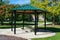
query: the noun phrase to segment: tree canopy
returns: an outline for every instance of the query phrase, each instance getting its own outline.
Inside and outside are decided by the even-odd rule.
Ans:
[[[43,8],[43,9],[46,9],[48,12],[51,12],[52,14],[56,15],[56,14],[60,14],[60,8],[59,7],[60,7],[60,2],[56,2],[57,0],[53,0],[52,2],[48,2],[48,0],[44,0],[45,1],[39,2],[35,0],[31,0],[31,5],[38,7],[38,8]],[[49,4],[50,3],[50,4]],[[50,6],[49,6],[50,5]]]

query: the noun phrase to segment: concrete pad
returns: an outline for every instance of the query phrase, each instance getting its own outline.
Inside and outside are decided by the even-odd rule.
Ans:
[[[54,36],[56,33],[49,31],[45,31],[47,32],[42,31],[40,31],[44,29],[39,29],[41,30],[37,32],[37,35],[34,35],[34,32],[26,32],[26,29],[22,30],[24,29],[18,28],[17,29],[17,34],[15,34],[10,30],[12,29],[0,29],[0,35],[5,35],[14,36],[21,37],[26,39],[37,38],[42,38]]]

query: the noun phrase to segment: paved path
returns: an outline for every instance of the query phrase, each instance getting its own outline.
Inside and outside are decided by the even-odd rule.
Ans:
[[[30,29],[28,29],[22,30],[21,28],[17,28],[17,34],[15,34],[9,29],[0,29],[0,35],[5,35],[14,36],[21,37],[26,39],[37,38],[43,38],[53,36],[56,34],[53,32],[49,32],[51,31],[44,32],[44,30],[43,29],[39,29],[40,31],[36,33],[38,34],[36,35],[34,35],[34,32],[29,32],[31,31],[25,32],[28,30]],[[43,31],[41,31],[41,30],[42,30]]]

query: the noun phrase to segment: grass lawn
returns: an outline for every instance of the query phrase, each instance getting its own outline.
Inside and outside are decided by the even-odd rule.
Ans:
[[[58,33],[60,32],[56,33],[56,35],[52,37],[44,38],[35,38],[31,40],[60,40],[60,33]]]
[[[47,29],[52,31],[56,33],[56,35],[51,37],[45,38],[34,38],[31,40],[60,40],[60,30],[59,26],[55,26],[57,27],[47,27]]]

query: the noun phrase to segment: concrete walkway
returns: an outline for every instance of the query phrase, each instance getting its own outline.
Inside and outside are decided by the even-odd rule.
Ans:
[[[9,29],[0,29],[0,35],[5,35],[14,36],[21,37],[26,39],[37,38],[42,38],[54,36],[56,34],[53,32],[49,32],[51,31],[44,32],[44,30],[43,29],[39,29],[40,31],[36,33],[38,34],[36,35],[34,35],[34,32],[29,32],[31,31],[27,32],[25,31],[30,30],[28,29],[22,30],[21,28],[17,28],[17,34],[15,34]],[[43,31],[41,31],[41,30],[42,30]]]

